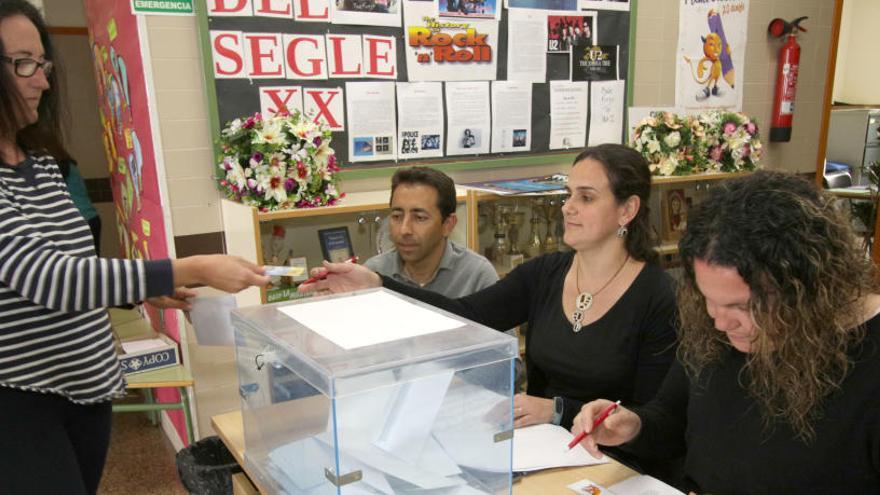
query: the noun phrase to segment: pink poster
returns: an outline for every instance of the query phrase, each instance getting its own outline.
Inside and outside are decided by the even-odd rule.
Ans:
[[[138,33],[137,18],[131,14],[129,2],[110,0],[84,0],[84,6],[88,26],[98,92],[99,111],[116,212],[118,231],[123,252],[117,254],[127,258],[160,259],[169,257],[165,226],[157,173],[144,70]],[[179,342],[179,330],[176,310],[160,311],[145,305],[154,328],[163,331]],[[169,411],[169,415],[184,443],[186,439],[182,411]],[[161,389],[157,395],[159,402],[180,401],[176,389]]]

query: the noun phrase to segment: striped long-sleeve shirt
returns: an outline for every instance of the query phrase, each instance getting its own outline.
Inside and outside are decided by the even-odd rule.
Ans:
[[[85,404],[108,400],[123,392],[124,384],[112,340],[109,321],[105,307],[140,301],[148,297],[172,293],[173,286],[170,260],[152,261],[96,258],[90,230],[71,200],[57,165],[52,157],[29,155],[25,161],[15,166],[0,164],[0,385],[25,390],[59,394],[74,402]]]

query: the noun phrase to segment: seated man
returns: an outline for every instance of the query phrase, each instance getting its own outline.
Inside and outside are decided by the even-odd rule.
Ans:
[[[372,270],[401,282],[431,290],[452,298],[468,295],[496,282],[498,277],[491,263],[484,257],[448,239],[457,222],[455,185],[451,178],[437,170],[425,167],[414,167],[398,169],[392,178],[391,194],[390,235],[396,249],[368,259],[364,265]]]

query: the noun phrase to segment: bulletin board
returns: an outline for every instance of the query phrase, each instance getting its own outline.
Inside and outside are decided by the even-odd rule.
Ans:
[[[249,15],[208,15],[209,5],[235,6],[243,3],[268,6],[286,3],[266,0],[203,0],[195,2],[199,25],[213,137],[217,141],[221,127],[233,119],[253,114],[261,109],[261,92],[269,88],[296,86],[312,88],[343,88],[343,98],[350,96],[344,90],[347,82],[381,81],[373,78],[331,78],[304,81],[282,78],[215,77],[216,41],[217,33],[228,32],[306,35],[323,36],[327,34],[360,35],[396,38],[396,74],[394,82],[409,82],[406,50],[411,49],[407,44],[406,21],[397,27],[337,24],[329,22],[301,22],[289,17],[273,17]],[[528,151],[446,156],[446,142],[441,143],[444,156],[435,158],[383,160],[353,163],[349,162],[348,118],[346,114],[345,130],[333,133],[333,146],[346,179],[389,175],[396,166],[421,164],[449,170],[491,168],[500,166],[533,165],[570,162],[580,149],[577,145],[567,149],[551,149],[550,81],[568,81],[573,70],[569,54],[547,52],[545,82],[532,82],[530,144]],[[617,78],[624,91],[620,104],[621,128],[620,142],[626,142],[626,109],[631,103],[634,34],[637,0],[624,1],[544,0],[511,0],[545,4],[580,1],[583,11],[566,14],[576,16],[595,12],[596,36],[592,41],[593,45],[616,47]],[[495,81],[506,81],[508,77],[508,53],[509,9],[497,0],[500,13],[494,55],[496,59]],[[628,5],[628,10],[605,10],[602,5]],[[589,139],[591,115],[587,114],[587,143]],[[444,95],[443,105],[445,126],[447,105]],[[400,3],[399,8],[404,9],[403,0],[391,0]],[[436,0],[442,5],[451,0]],[[588,83],[589,92],[595,83]],[[384,2],[388,0],[366,0]]]

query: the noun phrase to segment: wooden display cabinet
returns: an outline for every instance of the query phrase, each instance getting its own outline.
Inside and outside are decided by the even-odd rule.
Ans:
[[[652,181],[652,194],[650,202],[651,222],[655,229],[660,243],[655,249],[664,261],[669,261],[678,253],[677,240],[686,225],[687,207],[699,203],[713,185],[721,181],[746,175],[750,172],[702,174],[688,176],[654,177]],[[514,209],[525,214],[521,223],[518,237],[520,245],[524,245],[529,236],[532,216],[536,213],[533,201],[538,196],[546,201],[552,198],[559,198],[558,192],[540,196],[528,195],[500,195],[482,191],[470,190],[467,193],[467,204],[468,248],[485,255],[485,249],[493,242],[492,227],[485,226],[491,208],[486,208],[484,204],[490,202],[507,205],[508,209]],[[546,213],[539,213],[542,217],[540,228],[542,239],[547,237]],[[669,203],[669,199],[681,201],[679,205],[673,207]],[[557,238],[559,248],[565,249],[560,234]]]

